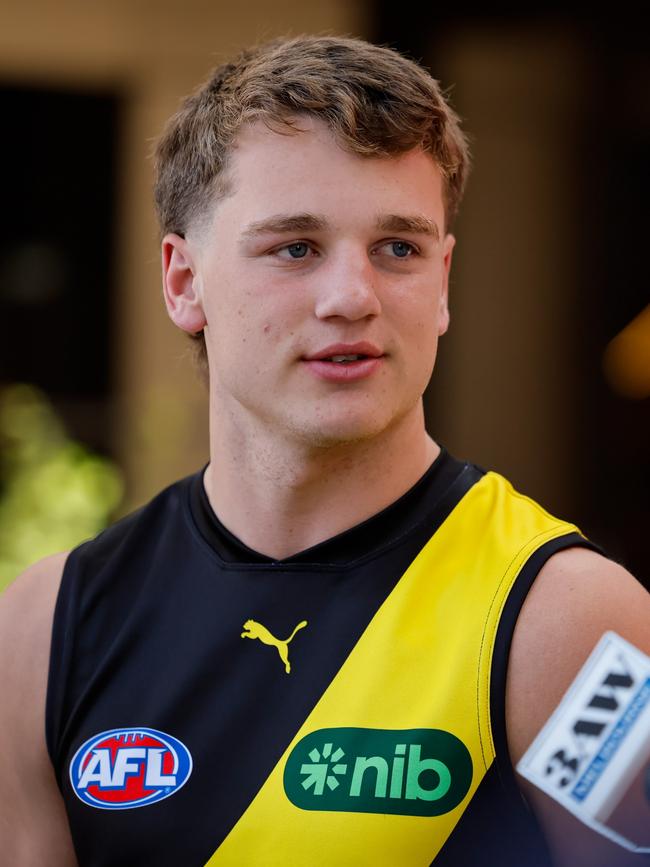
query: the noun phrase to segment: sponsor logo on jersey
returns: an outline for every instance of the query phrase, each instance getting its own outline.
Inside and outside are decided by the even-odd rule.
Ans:
[[[184,744],[168,734],[149,728],[119,728],[102,732],[90,738],[76,752],[70,764],[70,780],[76,795],[85,803],[101,809],[126,809],[148,805],[164,799],[174,794],[187,782],[192,770],[192,757]]]
[[[266,626],[254,620],[250,619],[244,623],[241,638],[259,639],[263,644],[275,647],[278,651],[281,661],[284,665],[286,674],[291,673],[291,665],[289,659],[289,644],[293,639],[298,631],[306,627],[309,623],[305,620],[298,623],[288,638],[284,639],[279,639],[274,636]]]
[[[314,731],[298,742],[287,759],[284,772],[285,794],[294,805],[307,810],[434,816],[449,812],[461,802],[469,790],[472,778],[472,762],[468,749],[459,738],[447,731],[436,729],[386,730],[357,728],[331,728]]]

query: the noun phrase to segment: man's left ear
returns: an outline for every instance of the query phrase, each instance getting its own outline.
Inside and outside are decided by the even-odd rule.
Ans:
[[[177,327],[189,333],[198,333],[207,325],[200,295],[195,257],[195,253],[187,239],[171,232],[162,239],[162,252],[163,290],[168,315]]]
[[[449,278],[452,259],[452,255],[455,244],[455,238],[452,234],[448,233],[443,240],[443,254],[441,288],[439,302],[439,323],[438,332],[439,336],[443,335],[448,329],[450,318],[448,301],[449,287]]]

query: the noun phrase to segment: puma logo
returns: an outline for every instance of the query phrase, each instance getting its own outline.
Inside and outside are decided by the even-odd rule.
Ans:
[[[258,639],[264,644],[276,647],[281,659],[285,666],[286,673],[290,673],[291,667],[288,658],[288,645],[298,631],[308,625],[306,620],[301,621],[286,640],[282,640],[275,638],[265,626],[251,619],[245,622],[243,627],[245,631],[240,634],[242,638]]]

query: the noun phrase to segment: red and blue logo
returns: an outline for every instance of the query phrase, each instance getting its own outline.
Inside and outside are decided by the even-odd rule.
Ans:
[[[192,757],[183,743],[168,734],[149,728],[120,728],[105,731],[90,738],[77,750],[70,764],[70,780],[76,795],[85,803],[101,809],[128,809],[151,804],[171,796],[187,782],[192,770]]]

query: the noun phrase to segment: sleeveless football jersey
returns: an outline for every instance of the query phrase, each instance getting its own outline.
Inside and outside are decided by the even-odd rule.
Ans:
[[[80,867],[202,867],[206,865],[382,865],[386,867],[546,865],[548,858],[543,840],[518,789],[508,755],[505,726],[505,680],[509,647],[519,609],[542,564],[558,549],[589,544],[574,526],[553,518],[497,474],[454,459],[444,450],[422,478],[396,502],[353,528],[280,562],[247,548],[221,524],[209,505],[201,471],[168,487],[144,507],[75,549],[67,559],[55,612],[46,713],[47,744],[64,799]]]

